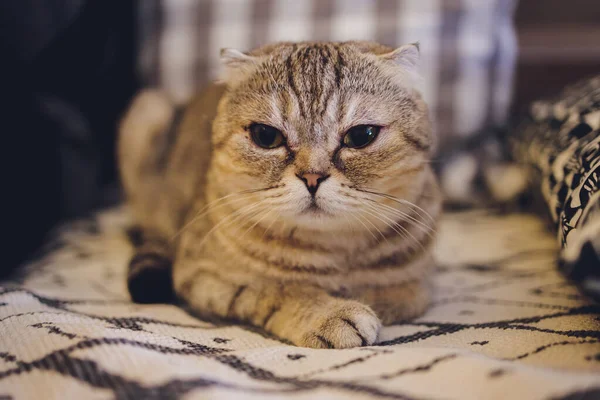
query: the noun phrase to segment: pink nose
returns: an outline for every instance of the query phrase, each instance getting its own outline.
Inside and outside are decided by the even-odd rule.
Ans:
[[[318,186],[320,182],[319,181],[320,178],[322,178],[322,175],[313,173],[302,174],[303,181],[304,179],[308,187],[314,186]]]
[[[314,196],[320,184],[330,176],[320,173],[305,173],[296,175],[304,182],[310,194]]]

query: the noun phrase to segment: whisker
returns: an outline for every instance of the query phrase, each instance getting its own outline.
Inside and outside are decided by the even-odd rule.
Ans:
[[[388,239],[387,238],[379,228],[371,221],[367,218],[364,219],[379,233],[379,234],[387,243],[388,241]],[[360,215],[353,215],[357,218],[360,219]],[[378,241],[379,243],[379,240]]]
[[[363,211],[370,215],[374,217],[385,224],[393,230],[399,235],[402,237],[406,238],[407,236],[402,232],[398,230],[394,224],[391,224],[376,214],[368,210],[361,210]],[[398,227],[404,229],[402,230],[406,231],[404,227],[398,226]],[[391,222],[392,220],[388,218]]]
[[[206,215],[209,212],[227,205],[241,201],[247,199],[252,194],[259,192],[275,189],[281,186],[274,186],[272,187],[267,187],[256,189],[251,189],[233,193],[230,194],[217,199],[211,202],[200,209],[193,218],[184,225],[171,239],[171,241],[178,237],[181,234],[191,225],[199,219]],[[230,198],[235,196],[239,197],[232,199]],[[229,200],[225,202],[225,200]]]
[[[376,200],[366,196],[361,198],[354,196],[349,196],[352,198],[358,200],[365,200],[371,202],[375,206],[384,208],[388,210],[401,219],[406,222],[412,222],[419,225],[431,236],[431,232],[435,233],[436,232],[435,228],[418,219],[403,211],[385,204],[380,203]],[[376,210],[382,212],[386,210],[384,210]],[[422,216],[418,213],[419,217]]]
[[[407,229],[401,225],[396,221],[393,220],[385,215],[382,215],[383,218],[367,210],[363,210],[383,222],[397,233],[404,238],[410,238],[414,241],[423,249],[425,248],[422,243]],[[396,227],[401,229],[404,234],[403,234],[396,229]],[[365,202],[364,205],[368,207],[373,207]],[[372,208],[370,208],[375,211],[379,210]]]
[[[280,218],[281,214],[282,213],[277,212],[277,215],[265,229],[265,231],[263,232],[262,239],[263,237],[263,240],[267,233],[277,220]]]
[[[247,200],[250,196],[249,193],[248,195],[231,199],[221,198],[210,203],[210,205],[205,206],[189,221],[173,236],[171,240],[175,239],[178,236],[184,232],[190,226],[201,218],[205,216],[210,212],[225,206],[233,204],[243,200]],[[222,204],[215,204],[220,202]],[[227,199],[229,201],[223,201]],[[231,195],[226,197],[233,196]]]
[[[341,213],[341,215],[345,218],[347,225],[349,229],[352,229],[352,225],[347,215],[345,214],[347,213]]]
[[[361,223],[366,230],[371,234],[377,243],[379,243],[380,239],[368,228],[364,222],[355,215],[351,214],[350,215],[360,223]],[[345,214],[344,214],[345,216],[347,215]]]
[[[281,224],[280,232],[279,235],[280,237],[284,237],[286,228],[286,226],[285,222]]]
[[[212,233],[222,226],[227,223],[233,223],[237,221],[242,218],[247,217],[251,211],[265,202],[270,199],[264,199],[260,201],[249,205],[248,205],[237,210],[231,213],[222,219],[210,229],[199,243],[197,247],[201,247]]]
[[[425,214],[431,221],[431,222],[435,223],[435,219],[426,211],[422,208],[415,204],[407,200],[398,198],[394,196],[387,194],[360,188],[354,186],[353,189],[366,193],[386,198],[395,202],[413,207]]]
[[[375,207],[376,211],[380,211],[383,212],[387,211],[400,218],[404,221],[413,225],[419,228],[422,228],[424,233],[432,237],[436,230],[432,227],[421,221],[402,211],[387,205],[379,203],[372,199],[366,198],[367,201],[372,202],[371,206]]]
[[[228,195],[219,198],[206,205],[201,209],[197,212],[199,213],[202,212],[206,209],[221,201],[231,197],[246,194],[251,194],[263,191],[265,191],[277,188],[280,186],[273,186],[271,187],[266,187],[254,189],[250,189],[232,193]]]
[[[239,240],[240,240],[245,237],[246,234],[254,228],[265,218],[271,213],[273,212],[273,208],[269,209],[267,207],[267,210],[262,217],[261,217],[250,226],[238,239]],[[265,211],[265,209],[261,209],[258,213],[253,216],[255,216]]]
[[[404,227],[397,222],[393,220],[384,214],[383,217],[387,219],[388,221],[385,220],[378,215],[368,210],[363,209],[365,212],[379,220],[395,231],[399,235],[404,238],[409,238],[416,242],[422,249],[424,245],[409,231]],[[357,201],[358,204],[366,207],[372,210],[376,213],[382,211],[377,209],[372,205],[367,203],[356,197],[352,197]],[[403,232],[399,232],[397,228],[401,228]],[[369,198],[365,200],[370,200]]]
[[[240,213],[232,220],[226,223],[223,227],[230,226],[235,223],[239,225],[234,228],[237,231],[242,228],[244,228],[247,224],[252,222],[252,219],[263,212],[263,207],[261,207],[268,199],[264,199],[262,200],[251,204],[249,208]]]

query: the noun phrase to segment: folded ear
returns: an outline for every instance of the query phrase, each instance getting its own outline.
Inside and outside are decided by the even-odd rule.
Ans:
[[[418,91],[422,91],[422,78],[419,69],[419,43],[414,43],[402,46],[390,52],[377,55],[376,57],[385,64],[385,70],[393,77],[396,82],[405,87],[409,87]]]
[[[417,73],[418,71],[420,56],[419,43],[415,42],[410,44],[404,45],[396,49],[391,52],[380,55],[380,59],[387,61],[390,61],[403,68],[410,73]]]
[[[235,84],[243,79],[257,67],[260,61],[260,57],[251,56],[235,49],[227,48],[223,48],[220,53],[221,62],[224,68],[223,72],[220,75],[220,80],[228,84]]]
[[[232,68],[240,67],[247,63],[252,61],[254,57],[248,55],[238,50],[230,48],[223,48],[220,52],[221,62],[226,66]]]

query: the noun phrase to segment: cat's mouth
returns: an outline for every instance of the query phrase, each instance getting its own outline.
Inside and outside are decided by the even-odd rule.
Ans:
[[[321,206],[320,208],[316,202],[317,201],[312,200],[311,204],[306,208],[306,212],[318,212],[322,211]]]
[[[303,210],[303,214],[313,216],[320,216],[329,215],[329,213],[324,209],[320,206],[318,205],[317,200],[313,198],[308,206]]]

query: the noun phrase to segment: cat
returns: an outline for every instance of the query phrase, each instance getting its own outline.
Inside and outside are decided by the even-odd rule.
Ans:
[[[228,48],[221,51],[224,72],[219,80],[197,95],[179,113],[164,93],[148,89],[137,96],[121,123],[118,145],[120,172],[127,200],[142,234],[130,264],[128,283],[134,301],[149,302],[165,300],[171,284],[178,298],[199,315],[240,321],[260,328],[295,345],[316,348],[346,348],[374,344],[381,327],[419,316],[428,308],[436,223],[441,211],[442,197],[429,161],[434,143],[427,107],[420,92],[418,71],[419,45],[409,44],[395,49],[371,42],[290,42],[271,44],[246,53]]]

